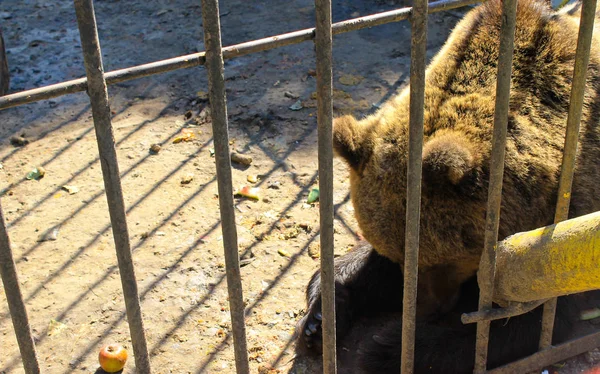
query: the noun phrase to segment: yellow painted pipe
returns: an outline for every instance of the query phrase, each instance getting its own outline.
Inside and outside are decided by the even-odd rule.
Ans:
[[[503,305],[508,301],[526,302],[582,292],[600,288],[600,211],[531,231],[515,234],[498,243],[494,295],[494,300]]]

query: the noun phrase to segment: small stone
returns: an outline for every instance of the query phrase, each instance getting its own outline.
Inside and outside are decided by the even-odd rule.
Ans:
[[[162,148],[160,144],[152,144],[150,148],[150,152],[153,154],[158,154],[161,150]]]
[[[184,185],[188,184],[192,182],[194,178],[194,175],[191,173],[187,173],[189,174],[184,175],[181,180],[181,184]]]
[[[231,156],[231,161],[245,166],[249,166],[251,165],[253,160],[251,156],[245,155],[240,154],[232,151]]]
[[[308,249],[308,253],[311,258],[316,259],[320,258],[320,244],[316,241],[315,241],[310,244]]]
[[[38,242],[51,241],[56,241],[58,238],[59,228],[52,228],[39,236],[37,240]]]
[[[28,144],[29,144],[29,140],[22,136],[13,136],[10,138],[10,142],[12,146],[19,147],[24,146]]]
[[[290,110],[294,111],[298,111],[302,109],[303,107],[301,100],[297,100],[294,104],[289,107]]]

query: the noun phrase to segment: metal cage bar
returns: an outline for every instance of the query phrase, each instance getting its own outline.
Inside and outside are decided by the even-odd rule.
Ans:
[[[481,259],[478,275],[478,281],[480,289],[479,310],[483,311],[492,307],[492,303],[495,269],[495,249],[497,245],[501,203],[508,116],[512,68],[517,2],[516,0],[504,0],[502,4],[503,10],[498,59],[498,67],[492,148],[485,231],[484,248]],[[482,321],[477,324],[476,342],[475,373],[482,373],[486,372],[490,325],[490,321]]]
[[[502,374],[529,373],[538,370],[543,367],[578,355],[586,352],[595,347],[600,346],[600,331],[592,334],[563,343],[549,349],[543,350],[525,358],[494,369],[487,372],[489,374]]]
[[[95,15],[92,0],[74,0],[87,78],[87,89],[90,100],[100,157],[101,166],[115,244],[118,263],[135,359],[136,367],[139,373],[147,374],[151,372],[147,346],[134,267],[133,263],[119,169],[111,120],[111,115],[106,84],[103,74],[103,67]]]
[[[412,374],[414,367],[414,361],[417,297],[419,240],[421,193],[422,159],[424,124],[424,116],[427,28],[428,9],[427,0],[414,0],[410,17],[411,29],[410,99],[409,116],[409,140],[407,179],[407,193],[405,239],[404,280],[402,325],[401,374]]]
[[[212,124],[215,154],[219,199],[227,282],[234,347],[236,370],[237,374],[249,374],[249,366],[244,315],[244,307],[238,249],[238,242],[234,209],[231,166],[228,130],[226,95],[224,81],[224,70],[218,0],[202,0],[202,17],[206,50],[206,66],[208,75],[209,95],[212,117]]]
[[[352,19],[331,24],[331,0],[316,0],[316,28],[301,30],[222,48],[218,0],[201,0],[205,43],[207,51],[117,70],[104,74],[92,0],[74,0],[86,70],[86,77],[0,97],[0,110],[46,99],[87,90],[90,99],[126,306],[137,370],[142,373],[150,373],[150,366],[132,257],[108,101],[107,84],[113,84],[184,68],[207,65],[210,102],[213,115],[213,130],[225,259],[237,374],[249,374],[242,288],[238,254],[233,200],[223,60],[311,40],[315,40],[317,60],[318,129],[321,242],[321,273],[323,300],[323,319],[324,373],[336,373],[335,317],[333,257],[332,62],[332,35],[408,19],[412,22],[408,185],[402,347],[402,373],[413,373],[418,261],[419,229],[427,25],[428,14],[481,2],[477,0],[441,0],[428,5],[426,0],[415,1],[415,6]],[[516,11],[516,0],[504,0],[501,28],[493,140],[484,246],[478,278],[481,291],[479,311],[471,314],[478,321],[475,366],[475,373],[486,372],[490,322],[481,318],[496,313],[491,308],[495,270],[495,259],[500,213]],[[583,2],[558,196],[555,223],[567,219],[569,207],[578,137],[597,0]],[[0,270],[26,373],[36,373],[40,371],[3,216],[0,205]],[[600,332],[553,347],[550,345],[556,304],[555,299],[545,304],[540,348],[540,352],[488,372],[493,373],[525,372],[582,353],[591,347],[600,346]],[[516,309],[533,307],[521,303]]]
[[[31,333],[27,312],[20,288],[17,271],[12,252],[1,205],[0,206],[0,274],[4,288],[13,325],[19,348],[22,358],[24,369],[26,374],[38,374],[41,372],[37,356],[33,337]]]
[[[568,219],[572,185],[576,159],[577,147],[586,81],[587,70],[589,61],[591,45],[594,28],[595,13],[597,0],[585,0],[582,4],[580,23],[570,100],[561,170],[554,223],[558,223]],[[541,349],[545,349],[551,346],[557,299],[553,298],[544,304],[541,333],[539,347]]]
[[[323,351],[323,374],[333,374],[337,373],[336,360],[335,292],[334,275],[334,233],[333,220],[334,216],[333,197],[333,153],[332,144],[333,140],[332,131],[333,112],[332,49],[332,15],[331,0],[315,0],[316,30],[315,42],[316,50],[317,93],[318,153],[318,158],[320,201],[319,208],[320,218],[321,272]]]
[[[106,83],[110,85],[176,70],[204,65],[205,61],[205,52],[191,54],[112,71],[104,74]],[[23,91],[0,97],[0,110],[78,92],[85,91],[87,87],[87,78],[80,78],[39,88]],[[223,48],[223,58],[228,59],[299,43],[314,39],[316,29],[312,28],[274,36],[230,46]],[[412,8],[404,8],[397,10],[348,20],[336,23],[332,25],[334,35],[407,19]],[[452,9],[481,2],[481,0],[443,0],[430,3],[428,12],[433,13]]]

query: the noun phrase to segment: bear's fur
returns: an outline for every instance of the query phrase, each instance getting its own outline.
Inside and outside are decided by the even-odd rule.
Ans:
[[[471,11],[456,27],[449,39],[428,68],[426,76],[422,195],[420,233],[418,314],[422,320],[435,321],[477,309],[477,291],[465,292],[477,272],[483,247],[495,98],[498,50],[502,8],[500,0],[492,0]],[[554,13],[544,1],[519,0],[518,4],[499,238],[553,223],[565,134],[579,23],[579,5]],[[361,120],[346,116],[334,120],[333,149],[349,164],[351,195],[359,227],[368,242],[336,262],[336,295],[338,336],[343,336],[355,316],[380,309],[401,310],[401,268],[404,262],[406,177],[408,146],[409,99],[408,88],[389,101],[376,113]],[[589,63],[577,158],[571,195],[570,218],[600,210],[600,33],[596,27]],[[465,335],[465,345],[456,348],[469,353],[474,347],[466,343],[474,339],[473,326],[459,326],[450,334],[446,327],[431,330],[432,322],[428,322],[430,327],[422,336],[417,328],[417,353],[417,367],[429,367],[434,354],[442,353],[452,334]],[[373,342],[367,343],[363,352],[379,353],[363,356],[365,365],[380,370],[389,364],[396,371],[399,338],[391,327]],[[301,347],[319,350],[320,308],[319,278],[316,273],[308,288],[309,313],[300,323]],[[513,339],[522,340],[515,351],[508,347],[490,358],[490,364],[498,364],[535,350],[535,342],[520,337],[526,325],[526,321],[540,318],[535,312],[513,319],[503,331]],[[568,329],[554,333],[557,340],[566,334]],[[562,300],[559,315],[570,305]],[[445,341],[436,338],[448,335]]]

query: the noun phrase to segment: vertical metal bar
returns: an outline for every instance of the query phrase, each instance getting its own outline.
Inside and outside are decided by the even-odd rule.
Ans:
[[[498,60],[498,67],[492,150],[490,166],[490,177],[488,191],[488,197],[484,249],[481,260],[478,276],[480,291],[479,310],[484,310],[492,307],[493,288],[495,274],[496,248],[497,244],[501,205],[503,176],[510,93],[517,1],[515,0],[503,0],[502,20]],[[489,336],[490,320],[477,323],[475,373],[482,373],[486,372]]]
[[[218,186],[220,210],[230,309],[232,324],[236,370],[238,374],[248,374],[249,370],[244,313],[243,293],[239,263],[238,244],[233,199],[231,164],[229,146],[226,95],[224,83],[224,72],[218,0],[202,0],[202,15],[206,53],[206,66],[208,74],[210,100]]]
[[[333,201],[333,165],[332,134],[333,107],[332,100],[332,16],[331,0],[315,0],[316,18],[316,33],[315,37],[316,55],[318,122],[318,155],[320,202],[320,233],[321,255],[321,272],[323,351],[323,373],[328,374],[333,374],[337,373],[336,360],[335,291],[333,266],[334,262],[333,252],[334,246],[333,218],[334,214]]]
[[[404,281],[402,330],[401,374],[413,374],[414,364],[417,289],[421,193],[422,160],[424,114],[425,76],[426,65],[428,0],[414,0],[410,17],[411,27],[411,48],[410,91],[409,148],[407,176],[407,191]]]
[[[577,148],[586,81],[587,70],[589,61],[597,0],[585,0],[582,4],[579,32],[576,53],[566,132],[561,170],[554,223],[558,223],[568,218],[572,184],[575,165]],[[539,349],[545,349],[551,346],[557,299],[553,298],[544,304],[542,323],[542,328],[539,345]]]
[[[0,206],[0,275],[2,279],[10,313],[25,371],[26,374],[38,374],[41,372],[29,323],[26,309],[20,289],[19,281],[7,231],[1,205]]]
[[[143,323],[129,237],[118,163],[111,120],[111,113],[108,98],[107,87],[105,81],[96,21],[92,0],[74,0],[87,78],[89,95],[99,151],[100,159],[117,256],[126,309],[136,364],[138,372],[146,374],[151,372],[146,340]]]

